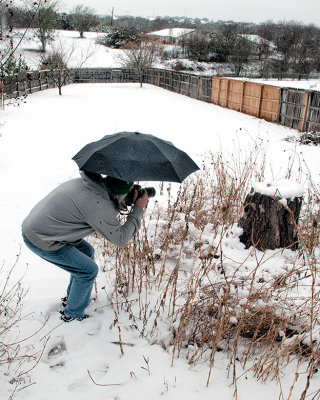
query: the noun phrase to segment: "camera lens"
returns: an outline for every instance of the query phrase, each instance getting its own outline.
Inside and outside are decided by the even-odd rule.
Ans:
[[[146,187],[145,189],[147,193],[148,197],[153,197],[156,195],[156,191],[155,188],[151,187]]]

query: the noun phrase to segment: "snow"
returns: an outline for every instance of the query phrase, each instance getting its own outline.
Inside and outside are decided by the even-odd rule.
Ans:
[[[167,28],[169,29],[164,29],[152,32],[149,32],[148,35],[165,37],[169,37],[178,38],[188,33],[195,31],[195,29],[185,28]]]
[[[307,80],[302,79],[300,80],[284,79],[280,80],[276,79],[269,78],[271,79],[249,78],[241,77],[240,80],[253,82],[263,84],[274,86],[282,87],[286,87],[296,89],[300,89],[320,91],[320,79],[313,79]]]
[[[55,38],[53,42],[48,42],[47,49],[47,53],[53,49],[57,49],[66,55],[66,59],[70,59],[67,65],[71,68],[86,67],[108,68],[120,66],[118,59],[119,54],[122,54],[122,50],[107,48],[107,47],[96,43],[97,38],[104,34],[96,32],[84,32],[84,38],[80,38],[78,32],[74,31],[66,31],[56,30],[54,33]],[[21,55],[31,69],[38,69],[44,54],[40,52],[40,43],[35,41],[33,31],[29,30],[15,54],[17,58]],[[24,33],[24,30],[17,30],[15,40],[15,44]]]
[[[24,275],[23,286],[29,290],[24,300],[23,318],[13,333],[13,339],[31,337],[20,346],[27,345],[26,352],[36,351],[40,355],[45,345],[41,359],[20,385],[29,387],[15,393],[15,398],[24,400],[87,399],[163,399],[208,400],[213,398],[234,399],[234,390],[228,357],[222,351],[216,354],[213,376],[207,387],[208,366],[205,362],[191,369],[183,355],[172,362],[171,348],[165,350],[159,345],[152,345],[136,331],[130,328],[130,323],[123,314],[119,316],[124,351],[121,355],[118,329],[113,326],[115,316],[110,302],[114,277],[111,272],[99,274],[97,281],[98,292],[96,300],[91,302],[87,310],[91,317],[83,322],[62,323],[57,312],[60,297],[64,296],[68,278],[66,273],[38,258],[23,245],[20,229],[21,223],[34,204],[60,183],[78,176],[78,170],[71,157],[87,143],[118,131],[137,131],[153,134],[170,141],[186,152],[200,165],[210,165],[210,152],[223,154],[227,162],[236,156],[245,159],[257,146],[265,155],[266,174],[264,187],[255,186],[256,190],[266,191],[269,187],[275,195],[277,189],[285,199],[305,191],[311,177],[317,186],[320,182],[319,148],[311,146],[299,146],[284,140],[287,136],[298,135],[296,131],[233,111],[199,101],[149,85],[111,83],[107,84],[80,84],[63,87],[63,95],[59,97],[57,88],[31,94],[19,107],[8,106],[0,112],[0,170],[1,196],[0,209],[1,261],[5,272],[11,267],[19,256],[13,279]],[[269,400],[279,397],[280,386],[275,380],[264,383],[259,382],[248,372],[238,380],[238,400]],[[256,261],[238,240],[242,229],[235,227],[223,243],[223,250],[229,263],[226,268],[243,263],[245,268],[254,268]],[[263,268],[263,276],[276,276],[287,268],[288,261],[297,256],[294,251],[270,251],[266,253]],[[8,372],[5,366],[0,365],[0,398],[9,398],[15,386],[9,382],[15,375],[14,371]],[[104,50],[95,54],[90,65],[101,66],[112,66],[114,52]],[[289,364],[281,382],[282,390],[288,395],[296,370]],[[66,350],[49,360],[47,351],[63,339]],[[241,306],[246,308],[248,291],[233,287],[242,299]],[[310,392],[317,390],[320,384],[317,373],[310,382]],[[86,43],[70,32],[66,42]],[[203,233],[203,240],[211,243],[210,226]],[[305,382],[300,378],[296,384],[297,393],[301,393]],[[166,203],[167,199],[166,194],[157,196],[158,203]],[[289,166],[291,171],[290,181],[283,181]],[[163,321],[163,340],[169,334]],[[26,369],[35,365],[30,358]],[[157,293],[150,293],[151,301]],[[238,376],[244,372],[239,366]],[[147,183],[158,188],[158,183]],[[230,322],[236,324],[237,320],[232,318]],[[155,199],[150,201],[150,210]]]
[[[296,182],[294,182],[291,180],[283,179],[276,182],[255,182],[252,187],[255,192],[272,197],[284,198],[285,199],[290,199],[292,200],[297,197],[302,197],[304,193],[304,189],[302,185]]]

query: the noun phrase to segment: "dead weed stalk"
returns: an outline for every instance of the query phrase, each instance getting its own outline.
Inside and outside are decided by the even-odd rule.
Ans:
[[[233,163],[225,161],[221,155],[210,155],[210,167],[206,166],[182,184],[176,196],[172,195],[172,187],[168,185],[168,202],[156,203],[154,207],[145,217],[141,230],[125,249],[116,249],[108,243],[103,242],[104,265],[111,262],[115,270],[114,306],[116,315],[124,311],[128,316],[132,326],[152,343],[159,343],[166,349],[172,349],[172,360],[184,354],[191,366],[201,362],[209,365],[207,385],[212,377],[217,352],[228,354],[236,398],[238,378],[249,371],[260,381],[275,379],[280,382],[282,397],[281,374],[288,364],[295,363],[296,371],[287,398],[292,398],[298,377],[306,376],[306,385],[300,399],[306,398],[312,377],[320,368],[320,322],[318,317],[320,308],[320,290],[317,257],[319,253],[319,231],[316,222],[319,218],[319,194],[310,187],[299,225],[300,248],[295,252],[284,249],[263,253],[253,248],[244,250],[238,239],[239,233],[237,223],[242,213],[244,198],[251,188],[252,180],[261,180],[264,176],[265,157],[258,157],[259,147],[245,160],[233,158]],[[244,260],[234,259],[240,254],[234,250],[240,250]],[[237,376],[237,367],[241,366],[243,373]]]

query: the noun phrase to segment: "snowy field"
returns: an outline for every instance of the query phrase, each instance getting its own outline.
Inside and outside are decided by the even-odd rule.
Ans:
[[[120,49],[114,49],[103,46],[96,43],[96,38],[104,33],[85,32],[84,38],[79,38],[79,33],[75,31],[68,31],[56,30],[54,42],[48,42],[47,51],[49,52],[53,49],[59,49],[66,55],[66,59],[71,59],[68,63],[69,67],[93,67],[106,68],[121,67],[119,56],[124,52]],[[39,43],[34,40],[33,30],[29,30],[18,49],[15,56],[21,56],[32,69],[38,69],[44,54],[39,52]],[[320,79],[310,80],[292,80],[254,79],[238,78],[249,80],[255,82],[278,86],[314,90],[320,90]],[[210,76],[216,73],[222,74],[224,69],[223,64],[213,64],[199,63],[185,59],[182,59],[183,63],[191,68],[198,64],[202,66],[203,72],[193,72],[196,74],[206,75]],[[155,66],[157,68],[166,68],[170,60],[166,64],[157,59]],[[15,44],[24,32],[23,30],[17,30]],[[165,50],[172,51],[172,45],[165,46]],[[179,60],[171,60],[174,62]]]
[[[103,67],[107,68],[114,67],[119,67],[118,54],[122,54],[122,50],[113,49],[97,44],[96,40],[100,33],[92,32],[85,32],[84,38],[80,38],[78,32],[74,31],[64,31],[56,30],[54,33],[54,42],[48,42],[47,49],[47,53],[55,49],[65,55],[65,59],[68,60],[68,66],[72,68],[85,67]],[[18,49],[15,53],[16,57],[21,56],[26,62],[31,69],[38,69],[44,54],[40,52],[40,43],[35,40],[32,30],[28,30]],[[22,30],[17,30],[15,40],[15,44],[25,32]]]
[[[297,146],[284,140],[287,136],[299,135],[296,131],[223,108],[202,102],[149,85],[140,88],[138,84],[79,84],[64,87],[62,97],[56,88],[32,94],[18,107],[8,106],[1,112],[0,165],[1,199],[0,205],[1,259],[5,271],[11,267],[20,253],[14,273],[14,279],[27,271],[22,283],[29,292],[24,300],[23,319],[13,333],[12,340],[34,335],[20,346],[27,346],[27,352],[41,352],[46,343],[41,359],[35,367],[32,358],[22,368],[30,371],[18,387],[29,386],[15,393],[15,398],[24,400],[87,399],[103,400],[107,399],[128,400],[133,398],[146,399],[233,399],[234,389],[228,370],[228,359],[223,352],[217,353],[213,376],[207,388],[208,365],[204,362],[191,370],[183,356],[175,360],[171,367],[171,352],[140,338],[137,332],[129,328],[130,322],[124,319],[121,322],[124,355],[120,353],[117,328],[110,329],[114,316],[110,303],[114,277],[101,273],[97,278],[98,300],[87,308],[91,318],[82,322],[61,323],[57,310],[68,280],[67,274],[36,257],[23,245],[20,230],[21,222],[35,203],[61,182],[78,176],[78,170],[71,158],[82,146],[105,135],[127,130],[153,134],[170,141],[186,152],[201,166],[208,152],[221,153],[228,159],[241,152],[246,153],[256,144],[266,153],[266,179],[276,180],[284,178],[289,164],[293,165],[291,179],[306,186],[310,176],[316,184],[320,185],[319,147]],[[249,372],[238,381],[238,400],[267,400],[279,398],[280,384],[274,381],[265,383],[257,382]],[[14,388],[15,369],[7,371],[6,366],[0,366],[0,399],[8,399]],[[63,337],[67,347],[61,360],[53,368],[48,359],[48,350]],[[248,254],[236,235],[224,251],[237,261],[244,260]],[[282,253],[269,251],[272,257],[270,269],[276,271],[290,259],[295,257],[295,253],[288,250]],[[287,398],[296,370],[289,366],[280,383]],[[310,393],[320,388],[319,374],[311,380]],[[297,394],[302,393],[304,382],[296,384]],[[157,199],[166,203],[165,195]],[[39,333],[33,334],[47,321]]]

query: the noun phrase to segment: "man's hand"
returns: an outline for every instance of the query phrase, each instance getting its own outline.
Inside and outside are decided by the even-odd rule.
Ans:
[[[136,200],[138,194],[137,190],[135,190],[134,201],[135,201],[134,203],[136,207],[143,209],[147,206],[148,202],[148,196],[146,190],[144,190],[144,192],[142,196]]]

